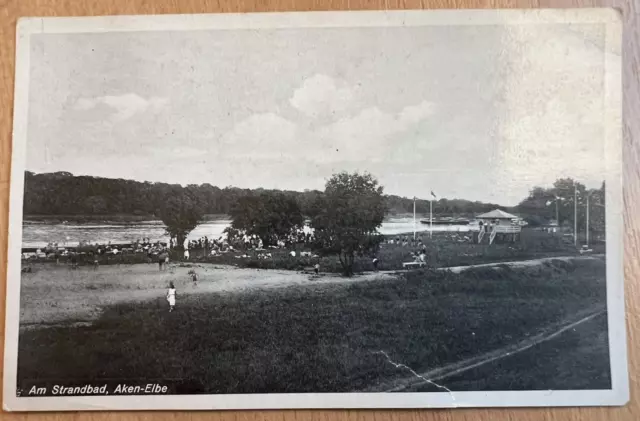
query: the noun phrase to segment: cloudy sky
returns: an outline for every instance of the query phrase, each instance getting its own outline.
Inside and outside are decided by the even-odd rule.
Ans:
[[[549,185],[558,177],[572,176],[591,186],[599,186],[604,177],[603,134],[604,26],[524,25],[516,26],[490,26],[236,30],[169,32],[138,32],[32,35],[27,169],[37,172],[61,171],[107,177],[187,184],[292,189],[321,189],[333,171],[369,171],[380,180],[387,193],[428,198],[431,189],[441,197],[489,201],[508,205],[518,203],[534,185]]]

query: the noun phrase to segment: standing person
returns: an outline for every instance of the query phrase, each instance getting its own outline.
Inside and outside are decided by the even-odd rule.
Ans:
[[[378,263],[379,261],[377,257],[375,255],[372,261],[374,269],[374,271],[378,272]]]
[[[97,270],[99,265],[98,256],[96,252],[91,251],[90,254],[90,256],[93,260],[93,269],[96,270]]]
[[[159,270],[162,271],[164,267],[166,255],[164,252],[158,255],[158,260]]]
[[[75,252],[74,251],[71,255],[71,268],[73,269],[77,269],[78,264],[77,260],[77,256]]]
[[[194,269],[191,269],[188,273],[190,276],[194,286],[197,286],[198,276]]]
[[[314,272],[316,276],[317,274],[318,276],[320,267],[319,263],[316,263],[314,266]]]
[[[176,302],[176,290],[173,282],[170,282],[166,297],[170,307],[169,312],[173,312]]]
[[[185,260],[189,260],[189,244],[186,239],[184,242],[184,258]]]

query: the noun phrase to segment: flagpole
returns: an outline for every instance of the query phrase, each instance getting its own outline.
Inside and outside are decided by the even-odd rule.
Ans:
[[[577,183],[576,185],[574,181],[574,245],[577,246]]]
[[[413,212],[413,235],[414,241],[416,238],[416,198],[414,195]]]
[[[433,200],[432,197],[430,200],[430,238],[432,238],[433,228],[432,224],[433,224],[432,204]]]

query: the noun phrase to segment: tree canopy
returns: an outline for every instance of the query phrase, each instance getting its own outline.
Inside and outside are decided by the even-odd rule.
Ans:
[[[178,247],[182,247],[184,242],[188,235],[201,221],[203,216],[203,212],[197,201],[192,195],[187,192],[178,191],[174,194],[168,196],[158,211],[161,219],[166,226],[166,231],[169,236],[176,239],[176,243]]]
[[[382,239],[377,230],[381,225],[387,211],[385,199],[383,195],[383,188],[374,177],[367,173],[363,174],[342,172],[331,177],[326,184],[324,194],[318,198],[313,208],[313,214],[310,225],[314,232],[314,247],[322,254],[333,254],[338,255],[345,274],[350,277],[353,273],[353,265],[355,256],[373,252],[377,249]]]
[[[589,203],[589,217],[590,231],[604,231],[605,215],[605,184],[603,183],[599,189],[587,189],[585,185],[570,178],[563,178],[555,181],[552,187],[548,188],[540,187],[534,187],[529,194],[516,208],[519,213],[526,215],[525,219],[532,225],[538,225],[544,220],[557,220],[559,225],[573,225],[576,220],[575,214],[577,209],[577,223],[580,228],[586,225],[587,199]]]
[[[299,205],[295,198],[280,192],[263,192],[241,197],[231,209],[230,214],[232,221],[231,227],[237,234],[254,235],[261,239],[264,247],[275,245],[278,241],[287,239],[304,226],[304,219]]]
[[[61,216],[68,218],[74,215],[82,216],[91,215],[135,215],[151,219],[159,217],[159,210],[168,194],[179,191],[188,191],[196,201],[205,214],[230,214],[233,207],[240,198],[265,192],[281,193],[297,202],[303,214],[309,216],[313,206],[321,192],[317,190],[306,190],[302,192],[259,189],[243,189],[235,187],[220,188],[208,183],[197,185],[189,185],[185,187],[175,184],[144,182],[88,176],[76,176],[67,172],[46,173],[38,174],[25,172],[24,215]],[[471,215],[495,209],[498,205],[458,199],[447,199],[441,198],[434,202],[434,211],[441,215]],[[413,212],[413,199],[390,195],[385,197],[389,214],[405,214]],[[419,199],[416,204],[418,214],[425,214],[429,212],[429,200]]]

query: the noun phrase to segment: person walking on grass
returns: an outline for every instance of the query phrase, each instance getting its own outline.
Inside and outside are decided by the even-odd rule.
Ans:
[[[316,276],[317,274],[318,276],[320,267],[319,263],[316,263],[314,266],[314,272]]]
[[[374,269],[374,271],[378,272],[378,263],[379,261],[377,257],[375,255],[372,261]]]
[[[170,307],[169,312],[173,312],[176,302],[176,290],[173,282],[170,282],[166,297]]]
[[[194,287],[197,286],[198,276],[194,269],[190,269],[188,273],[190,276]]]

